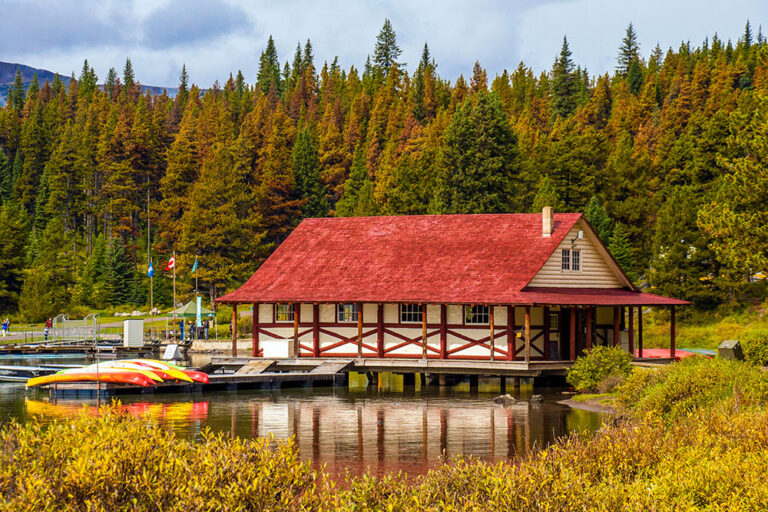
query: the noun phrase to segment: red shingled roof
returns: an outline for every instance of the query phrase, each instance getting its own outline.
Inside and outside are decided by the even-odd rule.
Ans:
[[[546,301],[543,292],[524,292],[526,286],[581,216],[581,214],[555,214],[555,230],[550,238],[541,236],[541,214],[490,214],[486,215],[442,215],[305,219],[275,251],[243,286],[217,300],[226,303],[283,302],[380,302],[425,303],[521,304]],[[648,295],[627,291],[631,296]]]

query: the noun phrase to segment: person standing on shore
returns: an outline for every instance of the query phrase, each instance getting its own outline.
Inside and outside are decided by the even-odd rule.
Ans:
[[[51,318],[48,318],[45,323],[44,332],[44,340],[47,341],[48,339],[49,333],[52,326],[52,322]]]
[[[5,319],[2,324],[2,336],[5,337],[6,337],[8,328],[8,319]]]

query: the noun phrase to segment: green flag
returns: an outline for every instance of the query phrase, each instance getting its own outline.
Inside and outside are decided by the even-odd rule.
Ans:
[[[197,257],[194,263],[191,271],[192,273],[196,272],[196,271],[198,267],[198,260]]]

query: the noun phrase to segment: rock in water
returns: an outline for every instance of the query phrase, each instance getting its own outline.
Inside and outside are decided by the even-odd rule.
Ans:
[[[512,395],[506,394],[502,395],[493,398],[493,403],[507,406],[508,405],[512,405],[518,402]]]

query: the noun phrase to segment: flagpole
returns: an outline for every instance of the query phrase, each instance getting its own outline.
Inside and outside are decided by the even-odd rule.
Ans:
[[[197,268],[195,268],[195,292],[197,296],[199,294],[198,289],[198,275]],[[197,254],[196,256],[195,263],[197,263],[198,258]]]
[[[173,258],[174,262],[173,269],[173,294],[174,310],[175,310],[177,306],[176,297],[176,274],[175,255],[175,251],[173,251]]]

